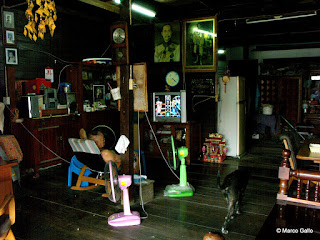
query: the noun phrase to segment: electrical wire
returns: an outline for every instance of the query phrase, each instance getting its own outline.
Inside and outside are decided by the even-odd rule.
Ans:
[[[107,48],[102,54],[101,57],[103,57],[106,52],[107,52],[111,45],[111,43],[110,43]]]
[[[57,93],[59,91],[61,79],[61,74],[64,69],[69,66],[72,66],[72,64],[67,64],[69,65],[66,65],[61,69],[59,75],[58,80]]]
[[[147,115],[146,111],[144,111],[148,124],[154,137],[156,143],[159,149],[161,155],[164,161],[165,162],[169,169],[175,177],[179,180],[180,180],[179,176],[177,176],[177,175],[170,166],[170,164],[169,164],[167,159],[165,157],[162,151],[156,136],[154,132],[149,119]],[[173,154],[175,154],[174,152]]]
[[[69,164],[70,164],[70,161],[69,161],[65,159],[49,148],[36,137],[23,123],[22,121],[21,123],[20,123],[23,128],[41,145],[54,155],[59,158],[63,161]],[[87,167],[90,171],[95,172],[99,174],[103,171],[99,171],[89,168],[87,165]],[[12,115],[14,116],[14,114],[8,106],[6,104],[6,106],[9,110]]]
[[[22,46],[17,47],[22,50],[26,50],[42,53],[47,55],[51,57],[56,60],[61,61],[59,62],[70,64],[75,64],[79,62],[76,62],[66,61],[50,53],[45,51],[39,50],[34,49],[23,46]]]
[[[215,99],[215,96],[203,95],[194,95],[192,98],[192,108],[195,113],[195,108],[193,107],[197,106],[197,105],[212,99]],[[194,104],[193,103],[195,97],[207,97],[207,98]]]
[[[138,156],[139,166],[139,170],[140,176],[142,175],[141,164],[141,155],[140,134],[140,127],[139,112],[141,111],[138,111],[138,142]],[[140,184],[139,189],[139,193],[140,197],[141,205],[143,211],[146,215],[145,217],[141,217],[141,219],[146,219],[148,218],[148,214],[145,209],[144,206],[143,196],[142,191],[142,183],[141,178],[139,184]]]
[[[60,156],[49,148],[38,139],[25,125],[22,122],[20,123],[23,128],[38,142],[50,152],[53,154],[57,157],[66,162],[70,164],[70,161],[68,161]],[[14,114],[8,106],[6,104],[6,106],[9,110],[12,115],[14,116]]]

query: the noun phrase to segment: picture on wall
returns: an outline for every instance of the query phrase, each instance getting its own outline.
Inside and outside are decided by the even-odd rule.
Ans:
[[[4,28],[8,28],[12,29],[15,28],[14,19],[14,12],[4,11],[3,12],[3,26]]]
[[[104,104],[105,100],[104,102],[105,90],[105,85],[93,85],[93,102],[99,102]]]
[[[5,37],[4,43],[7,45],[15,45],[16,42],[15,37],[15,31],[13,30],[5,30],[4,38]]]
[[[216,72],[216,36],[217,31],[216,26],[216,17],[212,17],[210,18],[202,18],[186,20],[183,21],[183,37],[184,65],[185,71],[190,72]]]
[[[18,58],[17,49],[13,48],[5,48],[6,60],[6,64],[17,65],[18,63]]]
[[[134,111],[144,112],[144,111],[148,112],[148,105],[147,84],[147,72],[146,63],[135,63],[137,64],[133,64],[133,78],[135,79],[135,83],[137,87],[133,89],[134,101]]]
[[[155,63],[164,62],[179,62],[180,60],[180,47],[181,49],[180,40],[180,23],[178,22],[167,22],[165,23],[156,23],[155,26],[155,40],[154,44],[155,48],[154,53],[154,61]]]

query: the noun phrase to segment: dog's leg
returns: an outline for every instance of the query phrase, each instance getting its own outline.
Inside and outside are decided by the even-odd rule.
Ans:
[[[242,200],[244,195],[245,188],[243,189],[242,189],[239,195],[239,200],[237,201],[236,208],[236,214],[240,215],[241,213],[241,212],[240,208],[242,204]]]
[[[240,201],[239,199],[236,203],[236,208],[235,206],[236,212],[236,214],[239,215],[241,214],[240,207]]]
[[[227,225],[232,218],[233,220],[233,216],[235,207],[235,202],[230,200],[227,202],[229,203],[228,208],[228,212],[225,218],[225,220],[221,230],[223,234],[228,234]]]

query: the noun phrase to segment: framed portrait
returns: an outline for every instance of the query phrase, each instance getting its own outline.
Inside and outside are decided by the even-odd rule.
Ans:
[[[14,19],[14,12],[4,11],[3,12],[3,27],[6,28],[14,29],[15,28]]]
[[[155,23],[154,52],[154,63],[167,62],[180,62],[180,52],[181,47],[180,40],[180,22],[176,21],[175,22]]]
[[[19,64],[18,63],[18,56],[17,49],[13,48],[5,48],[6,62],[6,64],[15,65]]]
[[[148,110],[148,105],[147,84],[147,70],[146,63],[137,63],[133,64],[133,78],[135,82],[136,86],[136,87],[133,88],[134,104],[134,111],[139,112],[147,112]]]
[[[102,102],[100,103],[104,104],[105,88],[105,85],[93,85],[93,102]]]
[[[183,58],[184,68],[186,72],[215,72],[217,68],[216,63],[217,62],[216,55],[216,48],[217,40],[216,42],[217,32],[217,24],[216,17],[212,17],[208,18],[201,18],[185,20],[183,22]]]
[[[5,29],[4,33],[3,37],[4,35],[4,44],[9,45],[15,45],[16,43],[16,37],[15,30],[9,30]]]

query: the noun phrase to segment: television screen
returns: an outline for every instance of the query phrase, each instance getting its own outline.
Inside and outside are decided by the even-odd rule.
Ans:
[[[156,122],[181,122],[182,106],[181,96],[181,92],[157,92],[153,93],[153,121]]]

